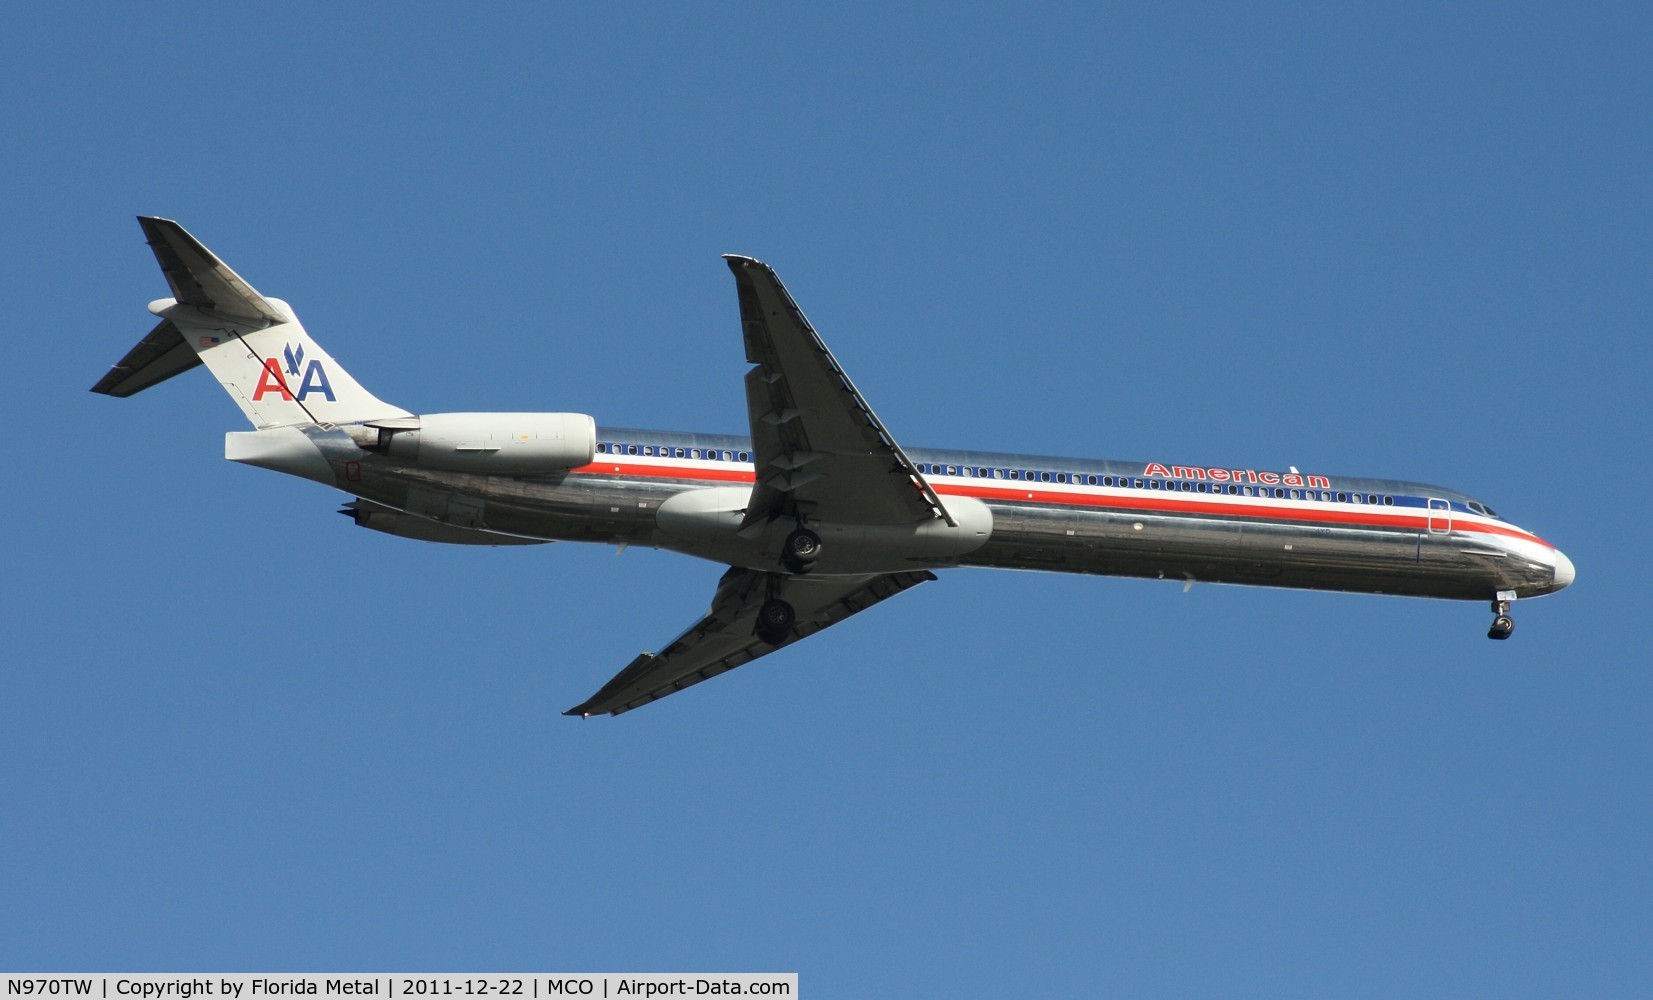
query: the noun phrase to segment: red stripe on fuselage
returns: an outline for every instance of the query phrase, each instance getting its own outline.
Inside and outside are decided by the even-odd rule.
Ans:
[[[945,484],[929,481],[940,496],[960,496],[989,500],[1120,510],[1232,516],[1329,524],[1428,530],[1429,514],[1378,513],[1359,508],[1345,510],[1256,504],[1239,497],[1235,501],[1217,502],[1175,494],[1107,495],[1054,490],[1037,483],[1038,489]],[[571,471],[575,473],[700,482],[753,483],[756,475],[747,467],[731,469],[596,462]],[[1505,525],[1465,520],[1459,512],[1450,512],[1454,531],[1495,534],[1554,547],[1530,533]]]

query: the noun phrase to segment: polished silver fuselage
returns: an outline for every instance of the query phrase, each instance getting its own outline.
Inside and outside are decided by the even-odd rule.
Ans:
[[[588,413],[411,412],[373,396],[310,337],[286,302],[261,295],[174,221],[146,216],[139,220],[173,295],[149,303],[160,322],[92,387],[99,394],[128,397],[198,365],[207,366],[256,429],[225,436],[226,459],[312,479],[352,495],[340,512],[370,530],[430,542],[489,546],[579,541],[664,548],[725,566],[706,612],[658,651],[640,653],[568,716],[625,713],[784,648],[956,567],[975,566],[1491,601],[1490,639],[1510,636],[1509,601],[1558,591],[1573,582],[1573,566],[1557,549],[1462,493],[1422,484],[1243,468],[1093,461],[1007,454],[903,448],[877,416],[769,266],[753,258],[727,254],[740,312],[748,438],[600,427]]]
[[[993,515],[990,537],[972,552],[915,562],[915,568],[990,567],[1471,600],[1540,596],[1570,584],[1573,568],[1554,547],[1497,517],[1475,498],[1445,488],[1398,481],[954,451],[909,448],[906,452],[942,498],[967,497],[985,504]],[[429,470],[358,450],[324,434],[312,436],[339,474],[336,486],[363,498],[446,524],[535,540],[581,541],[649,546],[706,556],[706,552],[663,529],[657,514],[664,503],[685,491],[750,486],[754,477],[745,437],[605,428],[599,430],[599,453],[588,467],[543,477],[487,476]]]

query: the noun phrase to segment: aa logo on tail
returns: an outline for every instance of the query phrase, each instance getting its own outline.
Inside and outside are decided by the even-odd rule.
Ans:
[[[328,402],[335,402],[336,398],[322,363],[319,359],[311,359],[304,371],[296,394],[290,388],[286,375],[298,377],[304,361],[304,349],[302,345],[286,344],[283,349],[283,358],[286,363],[286,373],[282,370],[281,361],[275,358],[266,359],[263,364],[263,370],[252,398],[255,402],[261,400],[266,394],[275,393],[285,400],[302,402],[313,392],[320,392]]]

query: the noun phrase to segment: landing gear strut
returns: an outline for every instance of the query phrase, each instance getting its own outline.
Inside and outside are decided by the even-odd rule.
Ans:
[[[1510,606],[1513,594],[1509,592],[1501,592],[1491,604],[1491,608],[1495,615],[1494,621],[1488,633],[1488,639],[1501,640],[1507,639],[1513,631],[1515,623],[1509,614]]]
[[[783,545],[782,556],[783,566],[792,574],[799,575],[809,572],[820,557],[822,542],[819,536],[806,528],[799,527],[788,535]]]
[[[778,598],[770,598],[760,607],[754,632],[757,638],[771,645],[780,645],[789,637],[796,620],[796,612],[792,605]]]

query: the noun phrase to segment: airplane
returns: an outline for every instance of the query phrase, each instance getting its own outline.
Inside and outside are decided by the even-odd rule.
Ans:
[[[352,496],[340,511],[364,528],[428,542],[498,546],[570,541],[652,546],[725,564],[707,613],[657,652],[644,652],[566,716],[618,715],[775,652],[955,567],[988,567],[1491,602],[1491,639],[1509,638],[1511,601],[1555,593],[1575,581],[1574,565],[1560,550],[1463,492],[1421,483],[1236,467],[1094,460],[903,447],[880,420],[769,266],[748,256],[725,255],[735,282],[748,369],[744,381],[751,433],[747,437],[601,426],[590,415],[570,413],[413,413],[375,398],[310,337],[286,301],[261,295],[173,220],[138,217],[173,295],[148,304],[160,322],[91,389],[124,398],[204,363],[256,429],[226,434],[226,459],[314,480]]]

